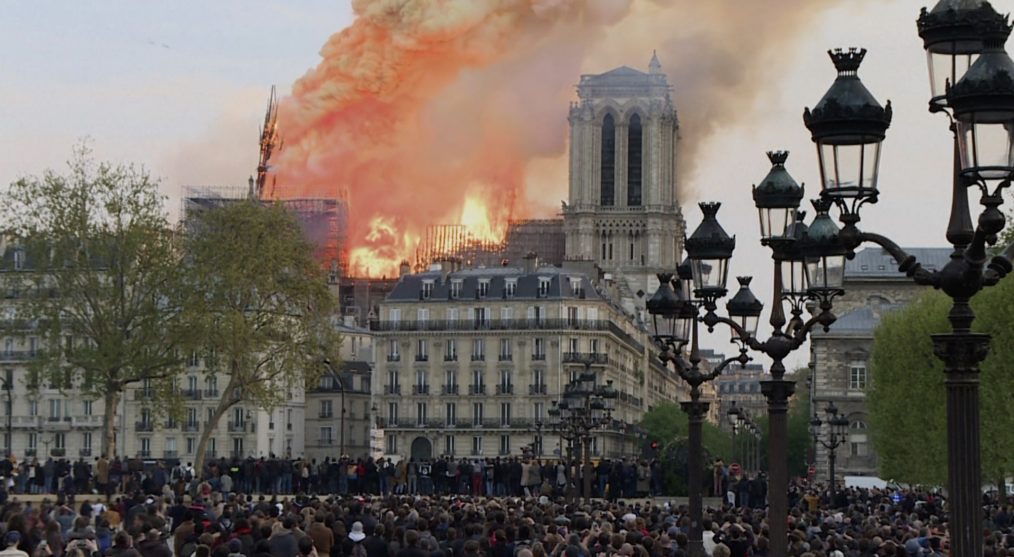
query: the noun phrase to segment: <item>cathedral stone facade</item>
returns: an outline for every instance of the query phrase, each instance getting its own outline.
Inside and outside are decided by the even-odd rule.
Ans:
[[[625,306],[642,305],[645,293],[655,290],[654,273],[664,270],[673,271],[679,262],[685,225],[677,200],[676,177],[677,169],[676,154],[679,126],[675,109],[670,96],[671,88],[657,58],[653,55],[647,73],[625,66],[597,75],[583,75],[577,87],[579,101],[572,104],[570,111],[570,168],[569,201],[563,208],[567,259],[593,261],[618,282]]]

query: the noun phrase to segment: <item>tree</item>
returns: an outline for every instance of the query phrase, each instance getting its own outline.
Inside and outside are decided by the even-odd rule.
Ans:
[[[943,485],[946,479],[947,463],[946,427],[946,395],[942,362],[933,355],[930,334],[950,331],[946,316],[951,306],[950,299],[940,293],[928,292],[907,307],[885,315],[875,333],[871,362],[871,383],[867,395],[872,441],[879,457],[880,475],[909,483]],[[989,478],[1002,478],[1014,470],[1014,411],[1009,402],[1010,393],[1014,391],[1014,379],[1007,364],[1014,355],[1014,346],[1006,339],[1014,324],[1014,281],[1004,280],[997,285],[980,293],[972,303],[977,316],[974,329],[994,335],[989,355],[981,366],[980,387],[982,452],[983,473]]]
[[[77,148],[66,175],[48,169],[41,177],[26,177],[13,182],[1,201],[8,228],[4,232],[21,245],[25,258],[21,272],[4,274],[11,292],[19,292],[15,310],[24,335],[42,340],[37,355],[29,369],[28,386],[36,390],[42,381],[103,401],[102,453],[108,457],[116,454],[115,419],[119,402],[126,387],[146,379],[160,385],[169,383],[182,367],[177,349],[185,333],[177,303],[177,260],[158,185],[142,167],[94,162],[86,145]]]
[[[200,334],[204,350],[213,357],[205,373],[227,375],[228,381],[198,444],[195,465],[201,471],[211,434],[226,411],[243,401],[267,410],[290,398],[290,393],[317,380],[322,372],[325,357],[337,362],[337,341],[333,320],[335,303],[312,251],[295,219],[283,206],[244,200],[207,210],[194,216],[184,240],[184,273],[189,284],[185,308],[189,324]]]
[[[647,433],[649,439],[660,441],[658,452],[664,462],[683,462],[683,466],[664,466],[665,484],[669,493],[686,493],[686,464],[688,456],[686,452],[686,443],[689,430],[689,422],[686,414],[676,403],[662,403],[650,409],[643,417],[640,425]],[[714,457],[728,457],[732,454],[733,448],[731,435],[706,421],[702,428],[702,444],[705,454],[705,462]]]

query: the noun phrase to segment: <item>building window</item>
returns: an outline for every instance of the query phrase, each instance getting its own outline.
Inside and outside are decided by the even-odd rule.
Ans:
[[[448,427],[454,427],[456,423],[456,403],[445,403],[445,418],[446,416],[445,425]]]
[[[545,338],[535,338],[533,345],[533,360],[545,360],[546,355],[545,344]]]
[[[600,172],[600,206],[614,206],[615,166],[615,124],[612,114],[607,114],[603,120],[601,129]]]
[[[83,416],[93,416],[93,400],[83,400]]]
[[[427,403],[417,403],[417,413],[416,425],[421,426],[426,425],[427,417]]]
[[[490,315],[486,308],[483,308],[473,308],[473,323],[475,329],[488,329],[490,325]]]
[[[512,360],[512,346],[510,338],[501,338],[500,341],[500,346],[499,361],[508,361]]]
[[[510,454],[511,448],[510,435],[505,434],[500,436],[500,455],[506,455]]]
[[[399,379],[397,370],[389,369],[387,373],[387,386],[388,384],[387,394],[397,394],[399,383]]]
[[[417,318],[419,329],[424,330],[428,328],[429,316],[429,308],[421,308],[417,310]],[[354,349],[353,354],[354,356]],[[354,341],[353,344],[354,347]]]
[[[140,446],[140,456],[145,457],[151,457],[151,439],[147,437],[143,437],[139,438]]]
[[[599,339],[589,339],[589,352],[593,354],[599,354]]]
[[[477,403],[473,403],[473,426],[481,426],[483,419],[483,403]]]
[[[490,279],[480,279],[478,282],[478,293],[480,297],[484,297],[488,295],[490,283]]]
[[[59,420],[62,416],[62,399],[49,399],[49,417],[51,421],[55,421]]]
[[[533,404],[533,418],[537,421],[541,421],[544,419],[545,413],[544,407],[544,403],[538,402]]]
[[[483,440],[482,436],[472,436],[472,447],[471,454],[474,456],[482,455],[483,449]]]
[[[320,409],[319,413],[319,417],[323,419],[332,418],[333,416],[333,401],[329,400],[320,400],[319,403]]]
[[[451,288],[450,293],[452,298],[459,298],[461,294],[462,284],[462,279],[452,279],[451,284]]]
[[[393,425],[397,425],[398,419],[398,403],[392,402],[388,404],[388,418],[389,422]]]
[[[429,299],[432,295],[434,285],[434,281],[430,280],[425,280],[422,284],[422,295],[423,299]]]
[[[571,353],[579,353],[579,338],[568,338],[568,351]]]
[[[456,340],[454,339],[447,339],[445,342],[445,361],[456,361],[457,357]]]
[[[416,361],[420,361],[423,362],[428,361],[428,343],[427,339],[418,339],[417,344]]]
[[[87,451],[90,452],[92,448],[92,436],[91,432],[83,432],[82,435],[82,448]]]
[[[38,401],[35,399],[31,399],[29,402],[29,416],[34,417],[38,416]]]
[[[421,369],[415,371],[415,384],[413,387],[413,394],[428,394],[428,379],[426,370]]]
[[[511,403],[505,402],[500,404],[500,425],[503,427],[507,427],[510,425],[511,417]]]
[[[186,447],[186,454],[190,455],[194,454],[197,446],[196,438],[192,437],[188,437],[185,439]]]
[[[176,438],[170,437],[165,440],[165,449],[166,457],[175,456],[177,453],[177,447]],[[90,443],[89,446],[90,449]]]
[[[472,361],[481,361],[485,360],[484,354],[485,350],[485,343],[484,339],[479,338],[473,339],[472,346]]]
[[[513,394],[512,373],[511,369],[504,369],[500,371],[500,379],[498,387],[498,394]]]
[[[400,355],[398,341],[393,339],[389,340],[388,361],[400,361]]]
[[[386,438],[387,449],[387,453],[393,455],[398,453],[398,449],[397,438],[395,435],[387,435]]]
[[[861,361],[853,361],[849,367],[849,390],[864,390],[867,384],[868,378],[866,363]]]
[[[483,394],[484,387],[483,374],[483,370],[479,369],[472,369],[472,383],[471,388],[472,394]]]
[[[448,456],[453,456],[455,453],[455,449],[454,436],[450,435],[446,435],[444,438],[444,454]]]
[[[539,280],[538,297],[545,297],[549,295],[551,280],[550,278],[540,278]]]
[[[504,324],[504,328],[511,327],[514,325],[507,325],[514,319],[514,313],[512,307],[502,307],[500,314],[500,319]]]
[[[199,356],[196,350],[191,352],[188,359],[188,367],[197,367],[199,364]]]
[[[25,255],[24,251],[21,249],[15,249],[13,253],[14,261],[14,270],[22,270],[24,265]]]
[[[640,206],[642,201],[642,127],[639,115],[633,114],[629,120],[628,129],[627,158],[627,206]]]
[[[570,327],[576,326],[578,322],[578,307],[567,307],[567,326]]]
[[[29,433],[28,438],[28,449],[34,451],[37,449],[38,437],[36,433]]]
[[[333,430],[331,426],[323,426],[319,428],[319,436],[320,444],[325,446],[329,446],[333,444]]]
[[[516,292],[517,284],[517,279],[507,279],[505,282],[505,293],[506,297],[510,298],[515,296]]]
[[[60,450],[66,450],[66,437],[64,433],[54,433],[54,448]]]

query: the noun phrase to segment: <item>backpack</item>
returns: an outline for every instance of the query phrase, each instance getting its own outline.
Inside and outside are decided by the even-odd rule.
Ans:
[[[367,557],[367,552],[361,540],[360,542],[354,543],[351,552],[350,557]]]

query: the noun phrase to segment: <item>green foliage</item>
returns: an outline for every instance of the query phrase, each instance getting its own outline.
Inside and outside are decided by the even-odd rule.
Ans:
[[[657,440],[660,446],[659,453],[665,462],[678,464],[664,466],[664,482],[669,494],[686,494],[686,465],[687,459],[686,446],[689,424],[687,414],[675,403],[664,403],[650,409],[643,417],[640,425],[646,431],[649,440]],[[728,459],[732,452],[732,436],[711,423],[705,422],[702,428],[702,444],[705,452],[704,461],[707,466],[716,456]]]
[[[16,332],[26,340],[40,340],[26,383],[32,389],[43,385],[75,390],[90,399],[102,398],[105,414],[102,451],[108,456],[115,452],[114,424],[118,402],[125,388],[146,379],[159,383],[169,383],[182,367],[177,349],[187,331],[180,320],[176,255],[157,182],[142,168],[94,162],[86,145],[78,147],[65,175],[48,169],[42,176],[25,177],[12,183],[1,200],[7,228],[3,232],[24,248],[26,259],[22,272],[4,273],[5,286],[16,295],[14,304]]]
[[[950,299],[940,293],[929,292],[904,309],[886,315],[876,331],[871,362],[871,383],[867,395],[872,440],[879,456],[881,476],[904,482],[943,485],[946,480],[947,451],[946,438],[946,395],[942,362],[933,355],[930,334],[950,331],[946,315],[950,308]],[[1014,391],[1014,378],[1007,364],[1014,355],[1014,346],[1004,340],[1014,324],[1014,281],[1004,280],[996,286],[980,293],[972,303],[977,316],[974,329],[994,335],[990,355],[982,364],[980,380],[982,455],[983,473],[990,478],[1003,477],[1014,469],[1012,458],[1014,446],[1014,415],[1008,396]]]
[[[332,321],[336,305],[312,251],[294,217],[282,206],[265,205],[255,201],[241,201],[208,210],[194,216],[184,241],[184,272],[190,284],[185,305],[188,321],[202,340],[201,347],[215,356],[206,373],[227,374],[228,381],[211,421],[213,428],[230,407],[240,403],[249,403],[266,410],[290,398],[293,391],[314,383],[323,371],[323,358],[338,362],[338,341]],[[202,433],[195,465],[200,466],[210,431],[211,426]]]

